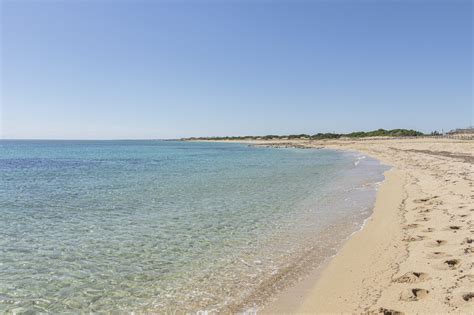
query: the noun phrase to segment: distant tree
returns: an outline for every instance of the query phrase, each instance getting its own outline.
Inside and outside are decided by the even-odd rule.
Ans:
[[[187,140],[191,139],[196,140],[200,139],[205,140],[234,140],[257,139],[269,140],[274,139],[311,139],[315,140],[326,139],[337,139],[343,137],[357,138],[370,137],[378,137],[382,136],[389,137],[413,137],[425,135],[423,133],[415,130],[409,129],[394,129],[390,130],[380,129],[375,130],[366,132],[362,131],[351,132],[347,134],[327,133],[318,133],[311,136],[306,134],[298,134],[283,136],[274,135],[256,136],[234,136],[214,137],[188,138],[182,140]],[[430,135],[440,135],[439,131],[433,131]]]
[[[306,138],[310,138],[310,136],[306,134],[297,134],[295,135],[290,135],[289,134],[288,139],[297,139]]]
[[[311,138],[312,139],[316,140],[325,139],[337,139],[341,137],[342,136],[341,134],[329,133],[317,133],[319,134],[312,135]]]

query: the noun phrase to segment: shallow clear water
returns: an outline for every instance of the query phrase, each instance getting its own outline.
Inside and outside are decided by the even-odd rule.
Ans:
[[[363,220],[369,216],[375,197],[376,183],[383,179],[382,172],[387,169],[376,161],[356,154],[324,150],[254,148],[239,144],[197,143],[153,141],[5,141],[0,142],[0,312],[46,311],[59,312],[210,310],[231,310],[261,302],[270,294],[290,281],[309,265],[316,266],[335,251],[342,241],[361,226]]]

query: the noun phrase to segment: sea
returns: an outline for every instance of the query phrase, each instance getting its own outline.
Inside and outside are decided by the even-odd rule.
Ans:
[[[134,312],[210,314],[224,312],[256,311],[277,292],[291,285],[330,259],[351,235],[361,229],[373,209],[377,188],[384,178],[383,173],[390,168],[376,160],[355,152],[323,149],[271,148],[249,146],[245,144],[147,140],[99,141],[0,140],[0,313],[127,313]]]

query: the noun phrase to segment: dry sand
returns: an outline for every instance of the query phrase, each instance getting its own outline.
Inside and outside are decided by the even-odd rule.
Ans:
[[[474,141],[424,138],[420,139],[406,139],[314,141],[295,140],[265,141],[252,141],[252,143],[280,146],[319,147],[347,150],[357,150],[394,167],[386,173],[386,179],[379,189],[373,214],[362,231],[352,236],[338,253],[317,277],[313,275],[279,294],[262,309],[260,313],[283,314],[302,314],[351,312],[360,313],[364,312],[439,313],[474,313],[474,296],[473,249],[474,227],[473,220],[474,208],[473,181]]]

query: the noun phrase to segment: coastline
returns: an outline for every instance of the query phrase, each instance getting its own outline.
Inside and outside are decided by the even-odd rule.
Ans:
[[[294,314],[352,312],[382,313],[387,311],[405,313],[430,313],[467,312],[472,311],[474,300],[473,285],[474,281],[472,235],[474,228],[472,219],[471,190],[473,179],[474,141],[442,139],[371,139],[366,141],[340,140],[314,141],[307,140],[239,141],[250,145],[280,147],[321,148],[358,151],[393,167],[385,175],[385,180],[379,188],[373,212],[363,228],[349,238],[335,256],[319,271],[313,272],[296,284],[275,295],[259,312],[265,314]]]
[[[357,303],[362,299],[371,298],[373,302],[377,297],[359,296],[359,292],[363,291],[367,281],[375,273],[379,275],[392,272],[389,268],[385,268],[405,254],[405,249],[396,246],[396,240],[399,235],[398,227],[403,219],[400,214],[398,205],[404,201],[404,177],[402,172],[393,168],[385,172],[385,179],[379,189],[373,211],[359,231],[353,233],[334,256],[322,267],[320,272],[312,275],[295,286],[283,291],[276,295],[275,300],[264,306],[261,313],[265,314],[284,313],[289,314],[315,312],[319,313],[332,312],[345,312],[358,309]],[[378,253],[390,251],[390,255],[378,255]],[[391,205],[385,208],[386,203]],[[390,278],[384,275],[385,279]],[[360,311],[370,311],[366,309]]]

